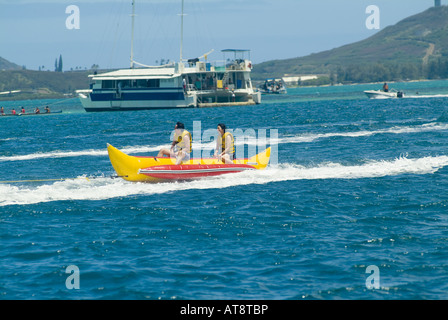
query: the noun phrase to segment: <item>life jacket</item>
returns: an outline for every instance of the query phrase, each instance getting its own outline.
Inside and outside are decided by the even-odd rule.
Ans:
[[[224,152],[226,149],[226,138],[229,134],[231,137],[231,145],[229,150],[229,154],[235,154],[234,138],[232,134],[229,132],[227,132],[223,134],[221,144],[222,148],[222,152]]]
[[[186,130],[185,130],[180,134],[182,135],[176,135],[174,138],[174,139],[177,143],[176,145],[179,150],[182,150],[187,149],[187,153],[191,153],[192,151],[192,138],[191,133]],[[187,146],[185,146],[184,140],[183,138],[187,135],[188,135],[190,140],[189,147]]]

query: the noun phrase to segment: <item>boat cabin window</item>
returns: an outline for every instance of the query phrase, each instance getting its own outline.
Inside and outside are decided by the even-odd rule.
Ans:
[[[121,88],[130,88],[131,86],[131,81],[129,80],[119,80],[118,83],[118,87]]]
[[[159,88],[160,86],[160,79],[148,79],[147,82],[147,87],[152,88]]]
[[[104,89],[117,89],[118,87],[122,89],[127,88],[159,88],[160,86],[160,79],[140,79],[136,80],[103,80],[101,83],[101,88]]]
[[[146,81],[144,80],[133,80],[133,87],[142,88],[146,87]]]
[[[178,78],[161,79],[160,84],[161,87],[166,88],[172,88],[182,85],[178,82],[182,80],[181,79],[180,77],[176,77]]]
[[[115,88],[115,81],[113,80],[103,80],[102,83],[102,88],[105,89],[111,89]]]
[[[160,79],[141,79],[137,80],[134,80],[133,85],[133,87],[138,88],[159,88],[160,86]]]

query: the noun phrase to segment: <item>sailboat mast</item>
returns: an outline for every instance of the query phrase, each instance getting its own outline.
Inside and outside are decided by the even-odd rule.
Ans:
[[[184,13],[184,0],[182,0],[182,4],[181,21],[181,33],[180,50],[180,61],[178,62],[182,63],[183,55],[183,31]]]
[[[135,0],[133,0],[132,3],[132,26],[131,45],[131,49],[130,64],[130,68],[133,69],[134,67],[134,34],[135,16]]]

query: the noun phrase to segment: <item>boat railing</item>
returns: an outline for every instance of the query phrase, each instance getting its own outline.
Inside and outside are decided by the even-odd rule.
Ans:
[[[247,60],[237,59],[238,60],[233,60],[219,61],[220,65],[214,66],[220,68],[220,70],[225,71],[242,71],[249,70],[247,66],[251,63]]]
[[[193,63],[188,63],[185,70],[190,70],[194,72],[218,72],[241,71],[250,71],[251,67],[250,61],[246,60],[240,60],[221,60],[209,62],[207,61],[201,61]]]

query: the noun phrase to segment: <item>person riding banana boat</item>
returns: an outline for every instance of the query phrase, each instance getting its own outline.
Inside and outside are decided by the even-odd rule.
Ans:
[[[220,136],[216,141],[216,147],[214,157],[219,159],[221,161],[226,164],[234,164],[233,160],[235,159],[235,154],[234,137],[230,132],[226,132],[226,124],[220,123],[217,127],[218,132]]]
[[[173,140],[170,149],[161,149],[156,157],[141,156],[141,157],[128,155],[109,144],[107,146],[108,154],[112,165],[118,176],[128,181],[137,182],[159,182],[173,180],[189,180],[241,172],[249,170],[264,170],[269,163],[271,147],[251,157],[245,158],[235,159],[235,147],[234,138],[231,133],[226,131],[226,126],[221,123],[217,125],[218,132],[215,156],[211,158],[189,158],[192,151],[192,135],[186,130],[183,123],[178,122],[175,127]]]
[[[190,154],[192,150],[192,138],[191,133],[186,130],[184,124],[178,121],[175,126],[175,132],[173,141],[170,149],[161,149],[159,152],[157,157],[161,157],[166,156],[176,159],[176,166],[182,163],[190,160]]]

